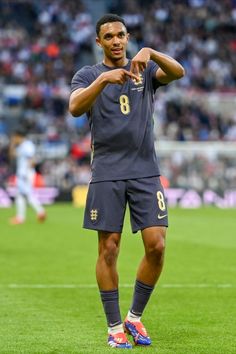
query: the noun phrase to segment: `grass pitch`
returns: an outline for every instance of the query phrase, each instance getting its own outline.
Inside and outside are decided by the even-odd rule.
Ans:
[[[97,233],[81,229],[83,210],[74,208],[71,204],[48,206],[48,221],[44,224],[37,224],[33,212],[29,212],[27,223],[19,226],[8,226],[8,219],[13,213],[13,209],[0,209],[0,354],[23,354],[66,354],[79,353],[84,354],[111,353],[117,350],[107,347],[106,324],[96,285],[94,270],[97,252]],[[170,226],[168,231],[165,267],[159,283],[154,292],[143,316],[143,321],[147,328],[153,341],[152,347],[147,348],[137,347],[133,348],[133,353],[186,354],[225,354],[236,353],[236,233],[235,210],[222,210],[214,208],[205,208],[196,210],[170,209]],[[120,300],[122,315],[125,316],[131,301],[136,269],[142,254],[142,245],[139,235],[131,235],[128,217],[126,219],[119,262],[120,284]]]

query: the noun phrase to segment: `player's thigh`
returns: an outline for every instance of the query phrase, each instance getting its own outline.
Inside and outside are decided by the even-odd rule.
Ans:
[[[160,181],[160,177],[149,177],[133,180],[128,180],[128,199],[130,210],[130,215],[132,228],[133,232],[149,227],[154,226],[168,226],[168,213],[167,208],[166,201],[163,188]]]
[[[122,232],[124,218],[126,205],[125,182],[123,181],[105,181],[103,182],[90,183],[87,198],[84,217],[84,227],[90,229],[106,231],[113,232]]]

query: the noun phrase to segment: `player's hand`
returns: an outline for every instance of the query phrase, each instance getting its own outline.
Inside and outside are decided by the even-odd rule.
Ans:
[[[131,61],[131,64],[130,71],[139,77],[139,74],[145,70],[147,66],[147,64],[150,59],[150,52],[149,48],[142,48],[134,57]]]
[[[114,84],[123,84],[129,79],[133,79],[137,81],[139,80],[139,76],[138,76],[130,71],[128,71],[124,69],[114,69],[103,74],[107,82]]]

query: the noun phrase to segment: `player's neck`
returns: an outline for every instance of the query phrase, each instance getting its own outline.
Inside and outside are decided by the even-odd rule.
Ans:
[[[113,61],[108,58],[105,57],[103,60],[104,65],[105,65],[112,68],[117,67],[117,68],[126,66],[128,63],[128,59],[125,57],[115,61],[113,59]]]

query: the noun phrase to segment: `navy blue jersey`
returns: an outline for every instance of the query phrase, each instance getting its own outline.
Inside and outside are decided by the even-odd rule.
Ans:
[[[156,90],[161,84],[156,80],[155,75],[158,68],[157,64],[149,60],[147,67],[142,74],[138,83],[129,78],[123,85],[115,84],[107,84],[96,100],[87,114],[91,130],[92,146],[93,152],[92,167],[92,182],[133,179],[160,175],[154,145],[153,120],[153,113],[154,95]],[[87,87],[103,72],[116,69],[111,68],[102,63],[91,66],[85,66],[74,75],[71,86],[72,91],[81,88]],[[123,68],[130,71],[131,61]]]

